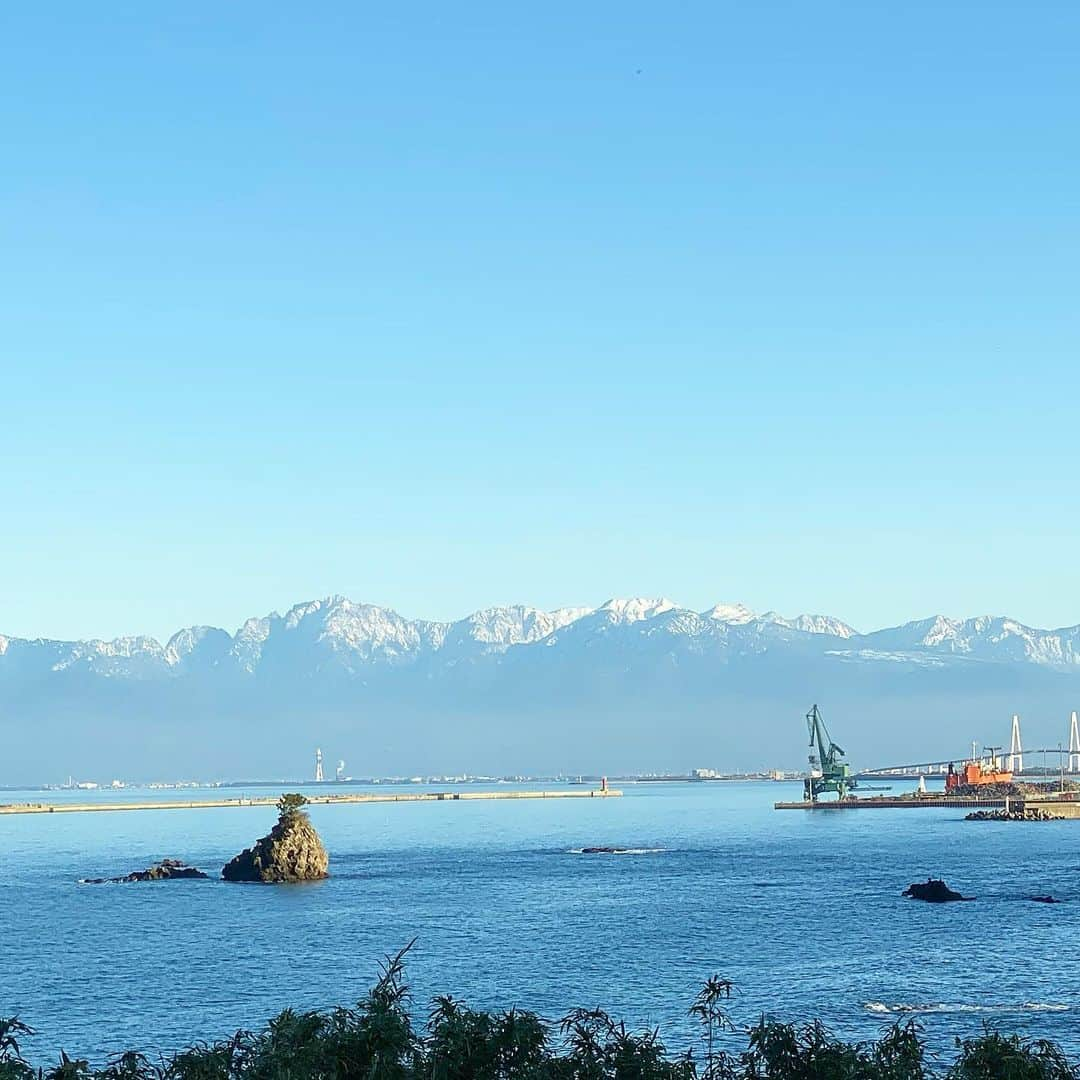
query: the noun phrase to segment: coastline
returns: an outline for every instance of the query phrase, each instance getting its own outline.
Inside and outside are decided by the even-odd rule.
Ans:
[[[621,790],[596,788],[587,790],[557,791],[518,791],[438,792],[375,794],[358,793],[308,796],[311,805],[333,805],[340,804],[488,800],[591,798],[621,797]],[[148,810],[206,809],[229,807],[276,807],[277,796],[239,797],[230,799],[113,803],[14,803],[0,804],[0,815],[131,811]]]

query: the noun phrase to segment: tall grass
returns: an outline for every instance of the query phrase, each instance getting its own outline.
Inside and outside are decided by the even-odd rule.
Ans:
[[[478,1012],[446,995],[435,998],[423,1026],[416,1027],[403,965],[406,949],[383,963],[377,983],[356,1006],[301,1012],[286,1009],[258,1032],[241,1031],[226,1041],[196,1044],[175,1054],[153,1059],[131,1050],[98,1067],[62,1052],[56,1065],[36,1068],[24,1058],[20,1041],[34,1033],[17,1018],[0,1020],[0,1080],[611,1080],[1000,1080],[1080,1080],[1080,1072],[1052,1042],[1028,1041],[987,1029],[978,1037],[958,1042],[952,1062],[928,1062],[918,1025],[909,1021],[892,1026],[877,1040],[853,1044],[837,1039],[817,1021],[795,1026],[762,1019],[749,1029],[740,1029],[727,1013],[732,985],[719,977],[708,981],[688,1011],[701,1027],[698,1045],[672,1053],[655,1029],[633,1032],[602,1011],[578,1009],[551,1023],[528,1011]],[[745,1045],[735,1052],[720,1047],[739,1036]]]

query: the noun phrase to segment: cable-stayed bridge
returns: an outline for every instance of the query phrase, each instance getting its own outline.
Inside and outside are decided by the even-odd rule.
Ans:
[[[997,768],[1004,764],[1015,774],[1043,775],[1049,771],[1051,763],[1056,766],[1053,771],[1070,775],[1080,774],[1080,731],[1078,727],[1078,714],[1074,710],[1070,719],[1068,749],[1060,744],[1056,747],[1023,748],[1019,715],[1012,716],[1009,752],[1004,756],[1002,746],[985,746],[980,756],[977,744],[972,744],[971,760],[983,759]],[[965,755],[958,755],[948,760],[925,760],[914,763],[884,766],[862,770],[856,775],[860,777],[889,778],[913,778],[947,774],[949,767],[965,760]],[[1033,767],[1032,758],[1038,759],[1039,764]],[[1028,760],[1025,771],[1025,756]]]

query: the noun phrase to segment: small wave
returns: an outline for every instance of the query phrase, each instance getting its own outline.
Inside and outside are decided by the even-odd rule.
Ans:
[[[624,855],[640,855],[662,853],[668,849],[662,847],[644,848],[598,847],[591,847],[587,848],[573,848],[568,850],[566,854],[601,854]]]
[[[1033,1012],[1062,1012],[1069,1011],[1071,1006],[1059,1003],[1027,1002],[1015,1004],[999,1004],[977,1005],[961,1003],[888,1003],[877,1001],[871,1001],[864,1004],[864,1009],[869,1012],[891,1015],[904,1014],[925,1014],[972,1013],[999,1014]]]

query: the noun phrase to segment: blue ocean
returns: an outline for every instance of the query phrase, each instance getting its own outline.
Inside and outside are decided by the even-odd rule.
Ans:
[[[785,1019],[819,1018],[845,1038],[871,1038],[895,1018],[916,1017],[939,1051],[988,1024],[1057,1040],[1080,1052],[1080,956],[1075,944],[1080,906],[1080,823],[967,823],[958,809],[887,810],[817,814],[773,810],[772,803],[802,790],[782,783],[713,782],[690,784],[623,784],[623,798],[312,806],[310,813],[331,854],[331,879],[318,884],[272,887],[193,881],[81,886],[80,878],[118,875],[175,856],[212,873],[274,823],[273,809],[256,808],[0,816],[0,1015],[18,1014],[39,1032],[29,1049],[41,1061],[63,1049],[99,1060],[120,1049],[165,1050],[257,1026],[286,1006],[317,1007],[356,1001],[374,980],[379,959],[415,939],[407,964],[418,1018],[436,993],[452,993],[475,1007],[526,1007],[554,1019],[573,1006],[601,1006],[634,1026],[659,1025],[670,1049],[682,1049],[694,1036],[687,1009],[704,978],[718,972],[737,984],[731,1014],[745,1024],[766,1013]],[[977,902],[929,906],[900,897],[907,883],[938,875]],[[589,855],[580,849],[602,845],[629,849],[625,855]],[[3,801],[39,801],[41,794],[6,794]],[[1063,900],[1056,906],[1029,901],[1045,893]]]

